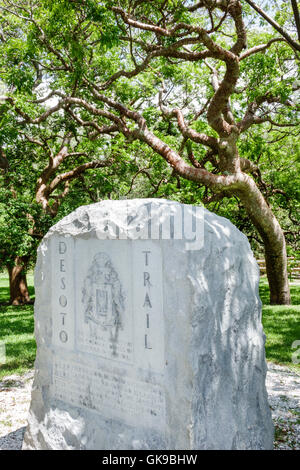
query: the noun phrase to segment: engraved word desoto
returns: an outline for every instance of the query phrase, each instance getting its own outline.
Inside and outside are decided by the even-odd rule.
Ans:
[[[65,258],[61,258],[67,253],[67,247],[66,242],[60,241],[58,245],[58,251],[60,256],[59,263],[59,270],[61,275],[60,280],[60,295],[58,300],[59,306],[65,309],[68,303],[68,300],[64,292],[66,288],[66,280],[65,275],[66,271],[65,266]],[[66,321],[67,312],[65,311],[60,312],[61,322],[61,328],[59,334],[59,338],[62,343],[68,343],[68,334],[66,330],[67,320]]]

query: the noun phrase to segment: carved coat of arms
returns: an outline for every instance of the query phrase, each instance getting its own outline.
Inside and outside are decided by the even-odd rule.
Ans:
[[[122,327],[122,318],[124,310],[124,297],[118,274],[115,270],[108,254],[99,251],[94,257],[85,279],[82,291],[83,296],[82,301],[84,305],[84,318],[86,323],[92,323],[106,329],[110,327]]]

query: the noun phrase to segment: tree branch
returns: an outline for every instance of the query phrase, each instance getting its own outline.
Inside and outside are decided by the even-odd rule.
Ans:
[[[92,169],[108,167],[112,164],[112,160],[97,160],[95,161],[87,162],[67,172],[57,175],[51,182],[48,187],[48,193],[51,194],[55,190],[57,186],[63,182],[72,180],[80,175],[89,169]]]
[[[297,0],[291,0],[294,16],[297,29],[298,37],[299,42],[300,40],[300,18],[298,6]]]
[[[185,139],[190,139],[195,142],[202,144],[211,148],[216,152],[220,151],[219,150],[218,140],[214,137],[201,133],[199,133],[193,129],[188,127],[185,122],[182,111],[177,109],[170,110],[163,105],[163,100],[162,98],[163,90],[160,90],[159,95],[159,102],[160,108],[162,112],[165,117],[176,117],[178,123],[179,129],[181,133]]]
[[[282,38],[273,38],[266,44],[259,45],[249,49],[244,53],[240,56],[240,61],[252,55],[263,51],[270,47],[273,43],[278,42],[286,42],[286,40]]]
[[[294,49],[298,51],[300,51],[300,44],[293,40],[291,36],[274,20],[263,10],[255,3],[251,0],[245,0],[248,4],[262,16],[268,23],[274,27],[274,29],[278,31],[286,40],[289,45]]]

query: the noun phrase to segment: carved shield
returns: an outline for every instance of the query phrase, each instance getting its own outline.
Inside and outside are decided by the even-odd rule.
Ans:
[[[84,305],[84,314],[86,323],[91,322],[104,328],[114,326],[118,324],[120,326],[122,321],[121,316],[124,310],[124,300],[120,283],[117,272],[113,268],[110,258],[106,253],[100,252],[95,255],[84,282],[84,286],[82,290],[83,296],[82,301]]]
[[[96,286],[95,293],[95,298],[96,306],[95,310],[96,316],[102,323],[103,321],[107,324],[112,324],[113,313],[112,298],[112,284],[103,283]]]

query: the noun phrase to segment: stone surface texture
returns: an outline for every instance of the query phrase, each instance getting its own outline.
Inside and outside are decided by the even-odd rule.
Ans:
[[[36,302],[35,307],[35,332],[38,346],[30,411],[23,449],[147,449],[271,449],[273,445],[273,428],[265,385],[266,369],[263,331],[261,321],[261,303],[258,292],[259,270],[246,237],[226,219],[203,210],[204,243],[200,250],[187,250],[185,239],[131,240],[124,237],[126,231],[124,214],[139,218],[139,234],[148,221],[144,207],[151,204],[151,220],[162,220],[166,205],[174,211],[175,217],[182,209],[193,209],[171,201],[149,200],[109,201],[81,207],[52,227],[40,245],[35,273]],[[97,254],[98,266],[109,266],[113,276],[112,312],[119,317],[117,326],[96,325],[92,317],[87,317],[88,301],[83,301],[89,288]],[[64,317],[69,328],[67,342],[60,336],[55,324],[65,305],[63,292],[69,300]],[[141,297],[147,280],[143,271],[151,272],[151,286],[148,297]],[[68,247],[64,261],[57,248],[63,239]],[[97,285],[97,304],[103,309],[103,293]],[[102,239],[104,235],[114,238],[113,228],[117,223],[119,239]],[[123,344],[131,344],[127,358],[123,354]],[[150,252],[148,266],[144,255],[145,250]],[[54,284],[61,273],[65,280]],[[89,339],[77,339],[84,333]],[[151,343],[147,344],[148,329]],[[54,271],[58,265],[62,273]],[[85,386],[86,392],[79,391]]]
[[[300,372],[293,368],[278,365],[269,362],[266,383],[269,401],[271,407],[273,422],[277,431],[274,437],[274,450],[300,450],[300,425],[299,421],[300,409]],[[30,403],[33,371],[20,376],[8,376],[0,382],[0,450],[21,450]]]

